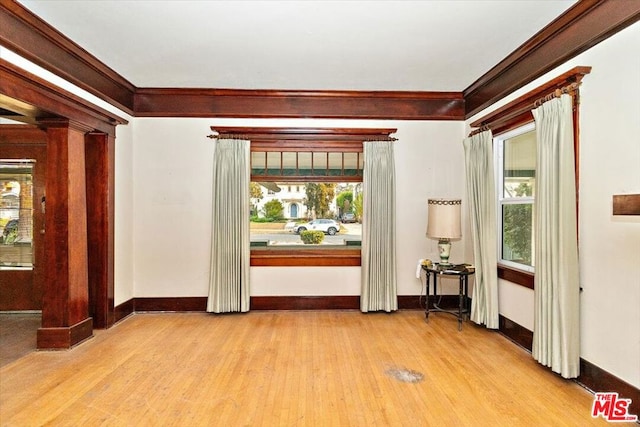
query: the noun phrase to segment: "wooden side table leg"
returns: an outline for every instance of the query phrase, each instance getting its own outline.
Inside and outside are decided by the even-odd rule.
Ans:
[[[428,323],[429,315],[430,292],[430,273],[427,271],[425,271],[426,279],[426,283],[425,304],[425,319]]]
[[[464,302],[464,277],[460,275],[459,282],[459,299],[458,320],[458,330],[461,331],[462,329],[463,312]]]

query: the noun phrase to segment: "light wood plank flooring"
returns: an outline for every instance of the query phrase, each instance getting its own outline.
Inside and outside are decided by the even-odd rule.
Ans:
[[[27,354],[36,350],[37,342],[37,331],[41,324],[41,313],[29,312],[19,313],[21,312],[9,313],[0,313],[0,367],[12,362]]]
[[[421,311],[363,314],[357,311],[274,311],[223,315],[171,313],[137,314],[104,331],[96,331],[95,337],[70,351],[34,352],[0,368],[0,425],[7,426],[306,426],[569,426],[608,425],[604,420],[590,418],[592,395],[571,381],[566,381],[537,364],[528,353],[498,334],[466,322],[459,333],[455,317],[440,313],[432,316],[427,324]]]

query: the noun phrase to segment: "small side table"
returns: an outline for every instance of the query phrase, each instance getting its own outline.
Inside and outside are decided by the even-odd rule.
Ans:
[[[430,312],[442,312],[455,315],[458,319],[458,330],[462,331],[462,323],[466,314],[467,318],[470,312],[468,293],[468,278],[475,273],[475,268],[464,264],[443,266],[439,264],[434,264],[430,267],[422,266],[422,268],[426,273],[426,292],[425,315],[427,322],[429,317]],[[455,276],[459,278],[459,303],[458,310],[449,310],[443,309],[439,306],[442,295],[439,295],[437,285],[439,276]],[[430,283],[433,279],[433,299],[434,297],[433,307],[431,307]]]

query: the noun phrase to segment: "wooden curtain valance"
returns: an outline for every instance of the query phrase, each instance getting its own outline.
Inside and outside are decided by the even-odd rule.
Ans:
[[[211,130],[215,133],[207,137],[217,139],[225,138],[236,139],[240,137],[251,141],[252,150],[257,149],[268,151],[281,151],[285,148],[295,150],[307,148],[320,147],[326,150],[331,148],[353,150],[357,144],[361,149],[363,141],[393,141],[397,140],[389,135],[395,133],[398,129],[384,128],[279,128],[255,127],[226,127],[212,126]]]
[[[592,67],[584,66],[578,66],[507,104],[470,124],[471,127],[480,128],[471,132],[470,136],[489,129],[496,135],[505,131],[532,121],[533,117],[531,111],[546,99],[549,99],[562,93],[568,93],[575,97],[574,105],[578,105],[578,88],[584,76],[590,73]]]

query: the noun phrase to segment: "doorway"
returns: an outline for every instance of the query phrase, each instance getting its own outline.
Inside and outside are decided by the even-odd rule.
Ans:
[[[45,196],[46,168],[46,133],[36,127],[27,125],[0,125],[2,136],[0,142],[0,311],[37,311],[42,309],[42,302],[45,276],[44,247],[44,214],[42,202]]]

